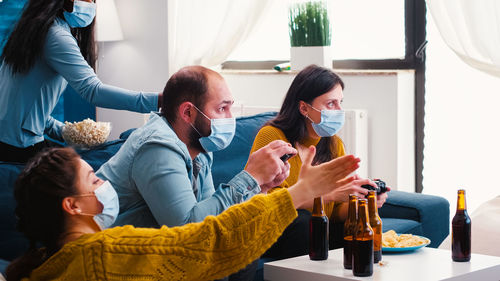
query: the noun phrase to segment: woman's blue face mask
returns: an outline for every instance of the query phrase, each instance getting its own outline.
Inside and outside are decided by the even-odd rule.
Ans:
[[[76,0],[74,0],[73,10],[71,13],[64,11],[63,15],[66,21],[70,27],[75,28],[81,28],[86,27],[90,25],[94,19],[96,14],[96,4],[92,2],[88,2]]]
[[[315,123],[309,116],[305,116],[312,122],[312,126],[317,135],[321,137],[330,137],[336,134],[343,127],[345,120],[345,114],[344,110],[319,110],[315,108],[311,105],[308,105],[315,110],[321,112],[321,119],[320,123]]]

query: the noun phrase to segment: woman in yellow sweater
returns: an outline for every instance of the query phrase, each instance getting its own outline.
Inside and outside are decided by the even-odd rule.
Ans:
[[[204,221],[173,228],[163,227],[159,229],[136,228],[129,226],[107,229],[115,220],[119,206],[118,198],[112,186],[97,177],[91,167],[70,148],[58,148],[43,152],[30,161],[17,180],[14,193],[17,204],[18,229],[30,240],[31,248],[27,254],[10,264],[7,270],[7,280],[209,280],[223,277],[237,271],[256,259],[275,241],[290,222],[297,216],[295,208],[314,197],[327,193],[337,186],[331,182],[336,182],[357,169],[359,160],[351,155],[317,166],[310,166],[316,149],[312,146],[307,153],[298,183],[292,188],[268,195],[257,195],[247,202],[232,207],[218,216],[207,217]],[[45,248],[37,249],[38,244],[42,244]]]
[[[344,146],[340,138],[335,135],[344,124],[344,113],[342,107],[344,83],[337,74],[328,69],[312,65],[299,72],[293,81],[286,95],[282,106],[276,118],[267,123],[258,133],[255,139],[250,154],[271,142],[275,140],[282,140],[291,144],[298,150],[298,155],[289,160],[290,168],[290,176],[272,191],[281,188],[288,188],[296,184],[299,178],[299,173],[304,157],[304,151],[310,146],[316,146],[317,152],[313,161],[313,165],[327,162],[345,154]],[[347,204],[341,204],[348,200],[348,195],[353,194],[363,197],[369,192],[360,185],[370,184],[374,185],[373,181],[356,176],[355,180],[334,190],[323,197],[325,204],[325,212],[330,220],[330,248],[340,247],[343,240],[341,227],[347,216]],[[308,238],[309,211],[299,210],[299,216],[285,231],[278,241],[264,256],[274,258],[284,258],[298,255],[307,254]],[[381,207],[387,197],[385,193],[378,196],[378,206]],[[300,209],[311,209],[313,201],[311,200],[298,207]]]

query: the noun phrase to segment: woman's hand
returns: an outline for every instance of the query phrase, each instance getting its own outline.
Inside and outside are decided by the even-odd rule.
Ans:
[[[381,208],[386,201],[387,197],[388,197],[387,193],[388,192],[392,189],[389,187],[387,187],[387,192],[381,193],[382,194],[377,195],[377,207],[380,208]]]
[[[303,162],[297,183],[288,189],[289,191],[295,206],[300,206],[304,203],[316,197],[322,196],[331,192],[337,188],[348,184],[353,181],[354,181],[355,177],[346,177],[351,173],[355,171],[359,166],[359,158],[357,158],[352,155],[343,156],[322,164],[314,166],[311,165],[313,159],[316,151],[313,145],[306,150],[303,158]]]
[[[353,178],[354,180],[346,184],[341,185],[340,186],[341,182],[339,182],[339,187],[334,190],[323,197],[325,202],[330,202],[334,201],[339,202],[344,202],[348,201],[349,195],[352,194],[356,195],[359,198],[364,198],[368,193],[368,189],[361,187],[362,185],[369,184],[371,185],[375,183],[368,179],[361,179],[358,175],[354,175]]]

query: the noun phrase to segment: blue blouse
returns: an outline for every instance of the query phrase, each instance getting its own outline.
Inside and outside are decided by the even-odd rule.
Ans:
[[[57,18],[49,30],[41,56],[27,73],[19,74],[13,74],[9,65],[3,63],[0,67],[0,141],[17,147],[27,147],[42,141],[44,133],[60,141],[63,123],[54,119],[51,114],[60,96],[68,84],[86,100],[95,105],[102,107],[146,113],[157,110],[158,93],[147,93],[131,91],[103,84],[81,54],[76,39],[72,36],[69,25],[62,19]]]

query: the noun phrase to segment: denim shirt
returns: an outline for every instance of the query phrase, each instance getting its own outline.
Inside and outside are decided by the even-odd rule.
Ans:
[[[0,66],[0,127],[2,131],[0,135],[0,142],[19,147],[27,147],[44,140],[44,133],[61,141],[61,130],[64,124],[50,116],[60,96],[68,84],[83,98],[92,104],[102,107],[127,110],[146,113],[157,109],[158,93],[146,93],[131,91],[103,84],[97,77],[94,71],[82,56],[76,40],[71,33],[69,25],[62,19],[57,18],[49,29],[44,46],[40,55],[31,69],[26,73],[13,74],[10,65],[3,62]]]
[[[134,131],[116,154],[98,170],[97,176],[105,180],[109,180],[119,195],[120,207],[120,213],[114,225],[125,225],[129,224],[140,227],[178,226],[193,222],[203,221],[206,216],[219,214],[233,204],[244,202],[252,196],[260,192],[260,187],[254,178],[244,170],[226,184],[222,184],[215,190],[211,172],[212,160],[212,153],[200,153],[195,159],[200,169],[196,178],[197,198],[193,192],[193,162],[186,146],[177,136],[166,119],[157,113],[152,113],[148,123]]]

